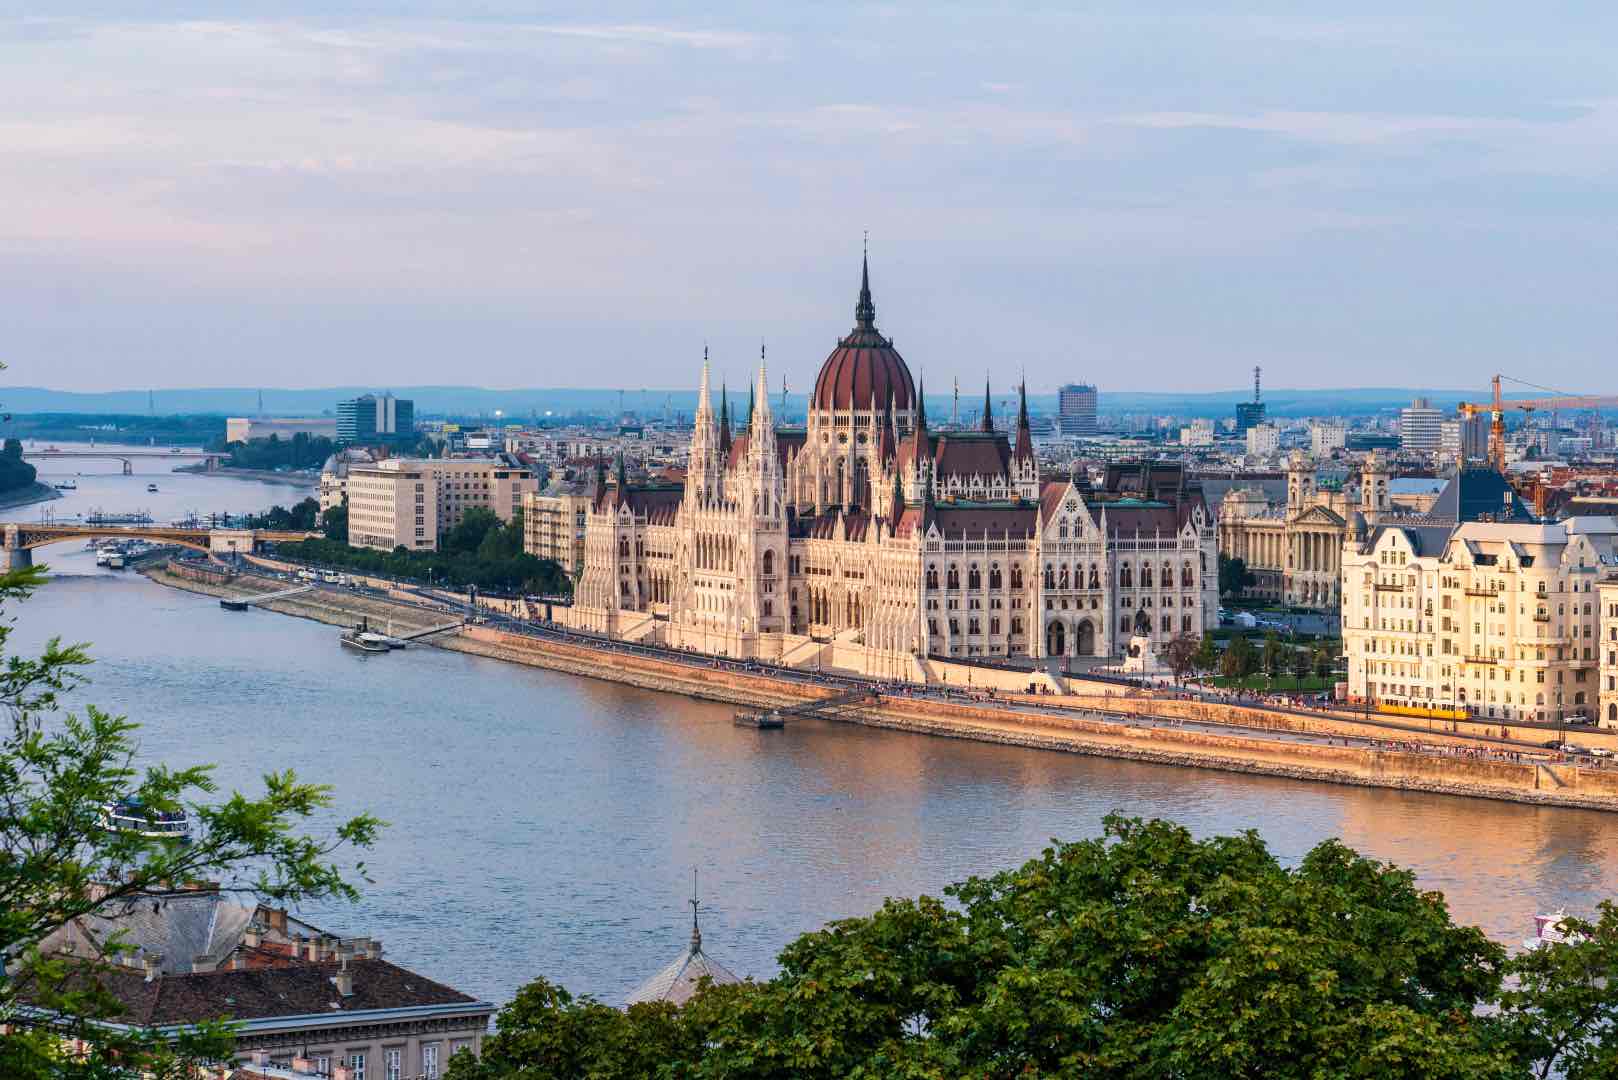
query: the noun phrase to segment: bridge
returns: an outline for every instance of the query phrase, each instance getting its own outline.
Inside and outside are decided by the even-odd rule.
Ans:
[[[82,523],[7,523],[3,525],[3,556],[0,560],[0,568],[13,569],[32,565],[32,550],[63,541],[98,539],[143,539],[153,543],[177,545],[210,554],[251,553],[264,543],[300,541],[320,534],[307,532],[225,528],[206,529],[156,525],[99,525]]]
[[[122,462],[123,475],[133,475],[133,460],[138,459],[203,459],[211,472],[228,454],[189,448],[177,448],[168,450],[132,448],[92,448],[61,449],[53,447],[29,450],[25,449],[23,454],[24,460],[72,460],[77,459],[116,460]]]

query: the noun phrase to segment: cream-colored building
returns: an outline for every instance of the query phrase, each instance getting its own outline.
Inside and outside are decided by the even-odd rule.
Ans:
[[[459,524],[469,509],[486,508],[508,523],[521,511],[523,495],[537,491],[536,475],[528,467],[492,459],[400,459],[349,469],[347,482],[350,544],[388,550],[400,545],[416,550],[436,550],[439,537]]]
[[[1024,399],[1011,434],[995,429],[988,390],[978,431],[930,431],[922,394],[892,343],[877,331],[868,280],[862,283],[854,331],[844,336],[819,370],[804,428],[777,428],[761,361],[746,426],[732,437],[727,408],[714,417],[706,359],[684,483],[629,485],[621,460],[613,482],[601,475],[585,522],[584,569],[567,619],[582,629],[705,652],[800,664],[828,649],[847,667],[887,678],[924,679],[929,658],[1117,657],[1137,632],[1160,642],[1201,634],[1216,622],[1214,521],[1199,488],[1178,465],[1112,465],[1102,485],[1039,476]]]
[[[1481,717],[1553,722],[1596,715],[1599,688],[1601,603],[1598,583],[1618,557],[1618,522],[1611,518],[1573,518],[1557,523],[1536,523],[1520,520],[1502,521],[1465,520],[1454,526],[1384,524],[1371,529],[1358,519],[1343,552],[1343,632],[1350,696],[1395,705],[1464,708]],[[1466,473],[1451,482],[1454,486],[1480,473]],[[1462,505],[1478,503],[1462,495]]]
[[[1598,587],[1599,604],[1598,649],[1600,655],[1599,720],[1603,726],[1618,728],[1618,568],[1611,568]]]
[[[426,463],[391,460],[376,465],[350,468],[347,481],[349,543],[353,546],[389,551],[401,546],[413,550],[435,550],[439,531],[437,479],[430,470],[420,467]]]
[[[1247,488],[1232,489],[1220,503],[1218,514],[1219,551],[1224,557],[1241,559],[1256,581],[1247,590],[1247,595],[1274,602],[1332,612],[1338,607],[1339,559],[1350,515],[1359,511],[1373,524],[1392,513],[1387,464],[1378,454],[1367,458],[1359,481],[1333,491],[1321,488],[1315,464],[1303,452],[1293,452],[1287,462],[1287,499],[1284,506],[1270,504],[1262,492]]]
[[[337,430],[337,420],[333,417],[291,418],[231,417],[226,420],[226,443],[244,442],[276,436],[283,441],[289,441],[297,434],[335,439]]]
[[[589,494],[565,492],[553,494],[528,493],[523,496],[524,552],[539,558],[555,561],[570,578],[576,578],[583,571],[586,522],[592,501]]]

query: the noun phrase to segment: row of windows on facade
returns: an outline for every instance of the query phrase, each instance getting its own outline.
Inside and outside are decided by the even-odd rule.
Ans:
[[[432,1080],[440,1076],[440,1044],[426,1042],[419,1047],[419,1070],[409,1076]],[[383,1049],[381,1080],[405,1080],[405,1050],[401,1047]],[[352,1071],[354,1080],[368,1080],[368,1055],[362,1051],[352,1051],[337,1060]],[[306,1055],[316,1074],[329,1077],[332,1072],[333,1054],[329,1052],[318,1052]],[[454,1040],[448,1046],[449,1057],[471,1047],[470,1040]],[[291,1055],[271,1056],[271,1064],[282,1069],[290,1069],[293,1059]]]
[[[1448,697],[1451,687],[1446,684],[1439,688],[1436,694],[1432,686],[1423,687],[1400,684],[1380,683],[1378,687],[1378,695],[1384,699],[1397,697],[1410,699],[1423,698],[1430,701]],[[1528,702],[1526,693],[1521,696],[1521,701],[1514,701],[1512,691],[1503,691],[1503,702],[1498,699],[1495,691],[1490,690],[1487,701],[1491,706],[1496,704],[1544,707],[1548,704],[1544,693],[1536,693],[1534,702]],[[1573,706],[1577,707],[1587,705],[1585,691],[1579,691],[1574,694]],[[1468,703],[1468,690],[1463,686],[1456,689],[1456,700],[1462,704]],[[1560,708],[1566,704],[1561,694],[1557,693],[1551,705]],[[1488,715],[1493,716],[1494,712],[1492,706]]]
[[[1165,634],[1174,633],[1174,618],[1169,615],[1162,615],[1159,622],[1159,631]],[[1193,633],[1193,619],[1189,614],[1180,617],[1180,633]],[[1119,631],[1123,634],[1131,633],[1134,623],[1132,617],[1124,616],[1119,619]],[[981,624],[977,618],[968,618],[968,636],[975,636],[981,634]],[[1015,637],[1023,633],[1022,619],[1012,618],[1010,622],[1010,634]],[[951,636],[960,636],[959,619],[948,618],[947,623]],[[1000,635],[1000,619],[989,618],[989,635],[994,636]],[[932,636],[939,636],[938,619],[928,618],[929,632]]]
[[[1420,677],[1420,664],[1402,664],[1397,662],[1381,661],[1370,665],[1371,673],[1385,675],[1395,674],[1410,677]],[[1487,668],[1488,681],[1496,681],[1496,674],[1501,670],[1497,665],[1485,663],[1479,666]],[[1587,681],[1588,669],[1578,668],[1573,670],[1575,682],[1582,683]],[[1440,665],[1440,677],[1448,678],[1453,676],[1453,668],[1449,665]],[[1546,684],[1546,670],[1536,670],[1536,684]],[[1554,672],[1556,685],[1563,685],[1565,672],[1559,669]],[[1517,669],[1517,683],[1526,683],[1526,669]],[[1483,676],[1474,670],[1469,677],[1476,681],[1483,682]],[[1511,682],[1511,672],[1507,669],[1499,681]],[[1587,648],[1584,660],[1594,660]]]

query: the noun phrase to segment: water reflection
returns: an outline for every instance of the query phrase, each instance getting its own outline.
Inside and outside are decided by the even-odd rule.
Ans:
[[[674,954],[684,941],[690,866],[703,867],[707,944],[733,970],[767,976],[777,950],[794,935],[837,917],[870,912],[884,897],[938,891],[949,882],[1017,864],[1050,841],[1095,836],[1106,812],[1173,817],[1200,834],[1258,828],[1276,853],[1293,860],[1326,836],[1415,869],[1424,885],[1445,890],[1458,917],[1510,942],[1522,939],[1533,910],[1562,903],[1582,912],[1611,891],[1616,873],[1609,815],[1171,768],[805,722],[775,733],[733,727],[727,708],[429,649],[364,659],[338,649],[331,628],[263,612],[225,613],[211,600],[161,589],[137,578],[67,575],[20,612],[19,645],[36,644],[52,633],[95,641],[94,685],[78,697],[128,711],[142,722],[145,754],[174,764],[215,760],[223,785],[252,785],[267,767],[286,767],[338,785],[338,813],[369,809],[393,823],[369,861],[375,881],[357,907],[326,907],[308,914],[336,931],[377,933],[398,960],[500,1001],[537,972],[613,1001]],[[61,559],[65,572],[94,575],[82,551]]]

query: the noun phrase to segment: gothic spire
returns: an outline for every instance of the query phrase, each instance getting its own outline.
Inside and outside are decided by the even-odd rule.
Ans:
[[[874,329],[875,310],[869,283],[868,262],[868,251],[862,251],[862,282],[856,309],[856,328],[869,330]]]
[[[926,424],[924,380],[917,384],[917,390],[915,406],[916,410],[915,424],[918,429],[924,429]]]
[[[1017,460],[1033,461],[1033,450],[1030,423],[1027,408],[1026,383],[1023,379],[1019,385],[1019,409],[1015,437],[1015,456]]]
[[[728,390],[724,381],[722,379],[721,406],[719,422],[719,449],[722,455],[728,454],[732,439],[728,408]]]
[[[623,451],[620,449],[617,456],[615,475],[616,493],[617,502],[626,502],[628,485],[626,471],[626,465]]]
[[[992,433],[994,428],[989,378],[986,375],[984,405],[982,414],[981,431]]]

